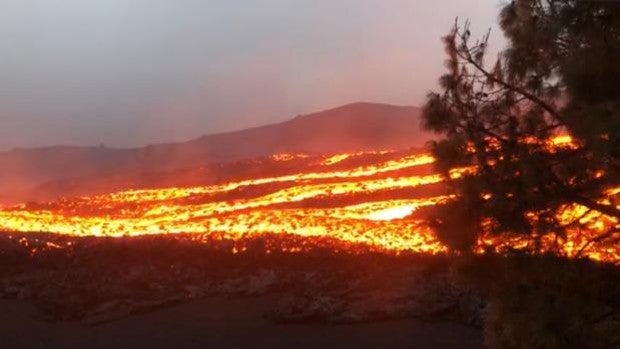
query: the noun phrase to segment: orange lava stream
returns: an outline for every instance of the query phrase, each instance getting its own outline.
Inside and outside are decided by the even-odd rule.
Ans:
[[[335,155],[323,158],[319,165],[324,171],[300,172],[295,174],[233,181],[209,186],[131,190],[74,199],[63,199],[49,204],[43,209],[31,209],[26,205],[0,209],[0,231],[17,232],[43,232],[79,236],[108,236],[112,237],[180,233],[215,234],[219,237],[233,240],[264,234],[290,234],[306,238],[327,237],[343,242],[342,248],[352,248],[356,245],[372,247],[381,251],[399,253],[403,251],[441,253],[447,251],[423,221],[410,218],[411,214],[422,207],[435,205],[450,199],[449,195],[434,194],[426,196],[421,194],[414,198],[404,192],[413,188],[425,188],[444,181],[440,174],[414,175],[410,173],[417,167],[434,163],[433,157],[427,154],[406,154],[399,157],[397,153],[385,151]],[[590,237],[619,222],[594,212],[584,215],[583,207],[575,206],[566,208],[567,218],[580,216],[588,224]],[[329,170],[335,164],[345,165],[344,160],[353,157],[363,158],[371,155],[388,156],[392,159],[343,170]],[[563,242],[566,255],[574,257],[587,243],[587,235],[575,232]],[[585,255],[598,260],[620,261],[620,250],[616,247],[590,248]],[[519,247],[530,242],[509,238],[499,241],[495,238],[487,237],[480,240],[480,250],[486,245]],[[295,154],[279,154],[269,160],[278,162],[295,160],[306,161],[307,156]],[[453,169],[451,176],[455,179],[472,168]],[[566,140],[558,140],[559,145],[565,144]]]
[[[30,210],[24,204],[12,209],[0,210],[0,230],[23,232],[47,232],[79,236],[132,236],[149,234],[198,233],[220,233],[231,239],[264,233],[292,234],[306,237],[325,236],[350,243],[370,245],[385,250],[411,250],[423,252],[441,252],[446,250],[420,222],[403,219],[419,207],[432,205],[449,198],[445,196],[415,199],[373,200],[333,207],[303,208],[303,202],[313,199],[331,200],[424,186],[441,182],[443,178],[437,174],[414,176],[399,171],[433,163],[434,159],[427,154],[413,154],[386,161],[338,171],[309,172],[273,177],[257,178],[202,187],[132,190],[56,202],[54,208],[42,210]],[[242,188],[261,188],[275,183],[284,183],[284,187],[270,188],[258,195],[231,200],[205,199],[196,203],[189,203],[178,200],[203,195],[223,194]],[[121,209],[111,214],[82,213],[84,207],[107,208],[129,203],[138,204],[138,209]],[[325,158],[326,167],[352,156],[384,154],[389,152],[365,152]],[[288,157],[278,156],[277,162]]]
[[[430,164],[434,162],[434,158],[427,154],[415,154],[398,159],[387,161],[383,163],[365,166],[361,166],[350,170],[319,172],[300,173],[275,177],[258,178],[226,183],[217,185],[196,187],[180,188],[168,188],[137,190],[129,190],[116,193],[84,198],[92,203],[96,202],[102,204],[110,202],[140,202],[169,200],[181,198],[199,194],[211,194],[231,191],[241,187],[274,183],[293,182],[298,182],[323,179],[341,179],[365,177],[422,165]]]

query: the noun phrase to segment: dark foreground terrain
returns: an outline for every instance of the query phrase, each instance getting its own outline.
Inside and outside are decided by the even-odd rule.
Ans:
[[[276,324],[262,315],[278,302],[278,295],[228,299],[220,297],[211,298],[140,314],[92,327],[80,322],[69,322],[51,323],[41,319],[41,315],[30,305],[16,301],[0,301],[0,334],[4,348],[190,348],[476,348],[481,347],[481,335],[477,329],[453,323],[426,322],[413,319],[406,319],[353,324],[333,324],[315,323],[293,324]]]
[[[290,253],[278,252],[299,242],[281,238],[252,238],[238,242],[207,240],[198,242],[192,237],[76,238],[37,234],[14,235],[0,234],[0,335],[4,348],[216,348],[271,347],[321,348],[338,347],[375,348],[476,348],[481,346],[481,318],[485,304],[475,293],[453,284],[448,276],[450,261],[447,257],[414,255],[390,256],[370,251],[361,251],[356,254],[336,252],[316,246],[303,246],[301,252]]]

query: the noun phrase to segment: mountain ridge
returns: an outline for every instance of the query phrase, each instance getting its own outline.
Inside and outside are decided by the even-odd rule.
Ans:
[[[204,135],[182,142],[152,144],[135,148],[123,148],[62,145],[33,148],[20,148],[0,153],[0,166],[4,169],[0,174],[0,198],[11,196],[11,192],[22,191],[52,181],[74,178],[97,177],[115,175],[122,176],[123,172],[145,173],[248,159],[286,152],[304,152],[313,154],[385,149],[400,149],[421,146],[433,136],[419,129],[420,108],[410,106],[397,106],[379,103],[357,102],[300,116],[285,121],[240,130]]]

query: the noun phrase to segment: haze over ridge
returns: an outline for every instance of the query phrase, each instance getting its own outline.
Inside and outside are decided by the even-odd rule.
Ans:
[[[397,0],[387,2],[372,0],[313,1],[257,0],[238,2],[207,1],[111,0],[96,2],[65,0],[52,2],[29,0],[6,2],[0,22],[0,47],[3,51],[0,84],[0,150],[15,147],[104,144],[110,147],[133,147],[153,143],[183,141],[207,133],[215,133],[287,120],[288,116],[360,100],[419,106],[443,69],[443,51],[439,38],[446,33],[456,16],[472,19],[474,31],[481,33],[496,22],[496,12],[501,0],[481,0],[462,2],[447,0],[428,2]],[[498,48],[501,34],[495,30],[493,46]]]
[[[240,161],[285,152],[302,152],[318,154],[368,150],[399,149],[422,146],[432,135],[420,129],[420,109],[415,107],[360,102],[291,118],[287,121],[230,132],[206,135],[183,142],[154,144],[143,147],[122,149],[102,147],[56,146],[0,152],[0,165],[4,169],[0,174],[0,201],[21,201],[33,198],[40,199],[41,184],[55,182],[53,191],[66,192],[65,184],[57,183],[77,179],[95,182],[102,178],[128,178],[177,169],[192,168],[210,164]]]

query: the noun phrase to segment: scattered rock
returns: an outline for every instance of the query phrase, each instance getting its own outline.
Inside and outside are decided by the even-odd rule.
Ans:
[[[304,322],[355,323],[412,317],[429,320],[458,321],[474,326],[481,326],[486,302],[477,294],[453,285],[448,276],[449,261],[436,256],[398,257],[378,254],[342,255],[316,250],[307,254],[267,254],[263,252],[268,240],[257,240],[248,246],[249,254],[231,254],[232,242],[223,241],[214,247],[202,247],[198,243],[145,238],[128,243],[118,239],[101,240],[82,239],[79,246],[71,244],[70,254],[53,250],[31,256],[27,250],[6,249],[13,254],[0,254],[0,297],[25,300],[37,305],[50,320],[80,320],[90,323],[99,323],[177,303],[201,299],[215,295],[236,296],[254,296],[278,292],[283,301],[264,315],[277,322]]]

